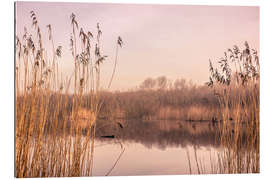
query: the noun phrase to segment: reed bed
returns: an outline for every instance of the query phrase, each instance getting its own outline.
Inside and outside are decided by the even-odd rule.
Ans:
[[[25,27],[23,37],[16,37],[16,164],[15,177],[48,177],[71,176],[90,176],[92,172],[95,134],[97,117],[103,102],[100,99],[100,69],[107,56],[103,55],[100,38],[102,33],[99,23],[97,25],[97,34],[91,32],[79,27],[75,14],[72,13],[70,17],[71,25],[70,48],[74,61],[74,71],[73,76],[64,78],[60,72],[59,62],[62,54],[62,46],[56,46],[53,37],[53,26],[47,25],[48,34],[44,36],[41,31],[38,18],[35,12],[31,11],[30,16],[32,23],[32,27],[37,34],[30,34]],[[119,36],[115,44],[117,45],[115,62],[117,61],[118,51],[118,47],[122,45],[122,40]],[[82,134],[82,126],[88,129],[86,136]],[[44,41],[49,41],[51,48],[44,46]],[[81,116],[87,117],[81,126]],[[113,69],[111,80],[113,79],[116,66]],[[85,116],[85,108],[87,108],[87,113],[92,114]],[[52,57],[47,56],[51,50]],[[87,98],[81,98],[87,95]]]
[[[220,59],[219,63],[219,67],[214,69],[212,62],[210,60],[210,81],[206,84],[213,88],[216,96],[219,98],[220,110],[223,121],[218,124],[219,135],[217,141],[219,141],[223,150],[217,154],[218,158],[214,160],[210,157],[212,173],[260,173],[260,152],[259,119],[260,98],[259,87],[259,80],[260,74],[259,57],[257,51],[250,48],[247,42],[245,42],[245,47],[242,51],[237,45],[225,52],[225,57]],[[198,174],[203,173],[202,167],[198,165]]]
[[[220,67],[215,69],[210,60],[210,79],[207,85],[197,86],[180,78],[173,83],[162,76],[155,79],[151,78],[146,79],[137,90],[124,92],[110,92],[101,90],[100,75],[102,64],[108,57],[102,53],[101,42],[102,31],[98,22],[96,34],[79,27],[75,14],[70,15],[71,26],[70,49],[73,57],[74,69],[73,75],[69,77],[62,77],[59,65],[62,54],[62,46],[56,46],[53,37],[53,29],[52,25],[47,25],[48,35],[43,35],[35,12],[31,11],[30,16],[35,34],[30,34],[25,27],[24,37],[16,37],[16,165],[15,177],[46,177],[91,176],[92,172],[97,120],[103,120],[101,125],[113,124],[115,119],[140,119],[139,123],[143,120],[165,120],[172,119],[194,121],[211,121],[216,124],[218,132],[218,141],[221,145],[223,150],[218,154],[216,160],[210,157],[212,173],[256,173],[260,172],[259,139],[259,58],[255,50],[250,49],[249,45],[245,42],[245,49],[241,51],[237,46],[225,53],[225,57],[219,61]],[[113,70],[107,90],[111,86],[116,70],[119,48],[124,44],[120,36],[116,42],[116,53]],[[194,153],[198,173],[204,173],[205,167],[197,157],[195,146]],[[159,124],[159,128],[167,131],[172,128],[164,121],[165,124]],[[51,49],[44,46],[44,41],[49,41]],[[191,129],[196,129],[194,124]],[[214,89],[208,89],[208,85]],[[187,152],[188,158],[191,152]],[[191,165],[190,158],[187,159]],[[47,56],[52,53],[52,57]]]
[[[220,161],[223,161],[219,166],[220,171],[224,173],[259,173],[260,166],[259,161],[259,122],[259,89],[254,85],[248,85],[245,87],[239,88],[239,92],[238,96],[239,100],[238,102],[232,102],[230,106],[235,110],[231,113],[228,112],[229,105],[228,101],[225,96],[223,110],[222,114],[224,118],[229,119],[228,116],[232,117],[234,120],[233,124],[227,121],[223,121],[223,128],[220,127],[220,137],[221,143],[224,147],[225,151],[220,154]],[[247,97],[246,93],[247,89],[253,91]],[[243,133],[240,132],[245,130],[245,137],[243,137]]]

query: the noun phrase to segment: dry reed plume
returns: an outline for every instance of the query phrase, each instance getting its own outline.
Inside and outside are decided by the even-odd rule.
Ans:
[[[210,157],[212,173],[260,173],[260,169],[259,126],[259,80],[260,74],[259,57],[257,51],[250,48],[247,42],[245,42],[245,47],[242,51],[236,46],[224,53],[226,56],[220,59],[218,68],[214,68],[212,63],[210,60],[210,81],[206,84],[213,88],[215,94],[219,100],[222,122],[218,124],[219,135],[218,140],[221,144],[223,150],[217,154],[218,158],[214,160]],[[197,163],[198,174],[204,173],[202,165],[198,165],[198,161]],[[196,147],[194,150],[196,154]]]
[[[96,36],[89,31],[80,28],[75,15],[72,13],[70,17],[72,30],[70,38],[70,48],[74,61],[74,77],[63,78],[60,74],[59,69],[59,63],[62,52],[62,46],[56,46],[53,37],[53,29],[51,25],[47,25],[48,33],[48,38],[43,36],[36,13],[31,10],[30,15],[32,21],[32,25],[37,34],[29,34],[26,28],[22,38],[16,37],[16,145],[16,177],[41,177],[64,176],[88,176],[92,174],[95,132],[96,128],[96,122],[102,103],[100,99],[100,71],[102,64],[107,58],[102,52],[100,38],[102,33],[98,23]],[[49,50],[42,44],[47,38],[51,44],[52,57],[47,56]],[[117,61],[118,53],[118,47],[123,45],[122,39],[118,36],[115,62]],[[88,127],[87,136],[82,136],[82,128]],[[68,95],[72,81],[74,84],[72,96]],[[114,75],[116,64],[113,69],[112,80]],[[87,94],[88,99],[81,98]],[[87,107],[82,107],[83,102]],[[82,117],[87,118],[83,122]]]

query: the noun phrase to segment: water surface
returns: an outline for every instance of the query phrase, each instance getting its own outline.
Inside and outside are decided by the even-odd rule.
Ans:
[[[222,150],[217,139],[216,124],[209,122],[190,122],[170,120],[148,121],[130,120],[123,124],[124,128],[118,127],[118,125],[101,128],[97,132],[97,136],[95,144],[93,171],[93,176],[116,175],[164,175],[191,174],[202,173],[197,169],[198,164],[203,169],[203,173],[211,173],[212,169],[211,163],[217,161],[218,153]],[[115,135],[114,139],[106,138],[100,138],[101,135]]]

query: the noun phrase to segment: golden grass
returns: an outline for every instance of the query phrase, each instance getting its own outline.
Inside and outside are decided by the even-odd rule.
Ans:
[[[15,173],[16,177],[31,177],[90,176],[92,173],[96,120],[102,103],[100,100],[100,71],[101,65],[105,58],[101,52],[100,41],[101,31],[98,24],[97,29],[97,36],[94,40],[91,32],[84,33],[82,27],[78,33],[78,25],[75,14],[71,14],[72,32],[70,40],[72,54],[74,58],[74,77],[63,78],[60,74],[58,65],[61,55],[61,45],[56,48],[53,39],[53,31],[51,25],[47,26],[49,33],[49,41],[51,42],[53,53],[52,57],[47,56],[47,50],[43,45],[44,38],[41,32],[35,12],[31,11],[30,15],[33,26],[37,33],[37,39],[33,40],[34,35],[29,34],[25,27],[25,32],[22,38],[16,37],[16,50],[17,54],[16,59],[16,168]],[[88,128],[87,134],[83,137],[82,128]],[[73,89],[69,89],[72,79],[74,83]],[[92,49],[90,44],[96,42],[95,49]],[[79,43],[82,48],[79,52],[77,48]],[[121,46],[122,42],[118,42],[117,40],[117,46]],[[83,100],[85,94],[88,98]],[[67,94],[73,91],[72,95]],[[84,102],[85,107],[81,106]]]
[[[238,92],[236,95],[239,101],[234,101],[231,103],[228,98],[227,94],[224,94],[220,97],[222,105],[221,109],[221,114],[223,119],[216,127],[219,134],[216,141],[220,143],[220,150],[215,154],[209,154],[209,160],[211,164],[211,169],[205,170],[204,163],[201,162],[201,159],[196,159],[196,145],[194,145],[194,152],[196,167],[196,171],[191,172],[191,164],[190,166],[190,173],[196,173],[200,174],[211,173],[227,174],[236,173],[260,173],[260,166],[259,123],[259,89],[255,86],[251,85],[246,87],[237,88]],[[187,152],[188,161],[190,161],[190,152]],[[248,97],[246,93],[248,88],[249,90]],[[231,94],[231,92],[227,92]]]
[[[245,44],[245,48],[242,52],[237,46],[234,46],[233,50],[228,49],[228,56],[225,52],[225,58],[221,58],[220,65],[221,70],[219,73],[218,68],[214,69],[210,60],[210,81],[207,85],[214,87],[214,93],[218,96],[219,100],[222,122],[218,124],[219,136],[217,140],[220,141],[223,150],[218,155],[218,159],[211,161],[212,173],[260,173],[260,140],[259,123],[260,101],[259,80],[260,74],[259,58],[256,50],[250,49],[247,41]],[[201,166],[198,166],[198,173],[201,173]],[[233,72],[230,63],[234,64],[234,70]]]
[[[30,16],[38,38],[33,40],[34,35],[28,34],[27,30],[22,38],[16,38],[16,147],[16,177],[51,177],[74,176],[92,176],[96,123],[102,105],[106,103],[101,97],[100,86],[100,72],[101,64],[108,57],[102,55],[100,43],[101,30],[98,23],[97,28],[97,34],[95,39],[90,31],[78,30],[78,25],[75,14],[71,14],[72,31],[70,40],[72,53],[74,60],[74,77],[63,78],[60,74],[58,65],[61,55],[61,45],[55,49],[52,27],[48,24],[49,34],[49,40],[52,46],[53,57],[47,57],[47,50],[43,47],[44,40],[35,13],[31,12]],[[126,112],[118,106],[104,113],[107,115],[112,113],[112,117],[123,117],[125,113],[131,116],[139,114],[139,117],[147,119],[179,119],[183,118],[191,120],[209,120],[213,117],[219,117],[222,121],[218,127],[220,133],[219,137],[224,151],[218,155],[218,161],[212,161],[213,173],[251,173],[259,172],[259,86],[259,81],[254,81],[243,86],[238,83],[225,88],[216,89],[219,93],[219,112],[200,105],[193,105],[186,108],[177,108],[170,106],[156,106],[154,100],[148,105],[150,110],[146,112],[147,107],[145,104],[148,99],[142,97],[140,103],[141,107],[129,100],[130,108]],[[195,155],[198,173],[203,173],[203,167]],[[117,54],[112,75],[108,88],[111,85],[117,62]],[[118,46],[123,46],[120,36],[117,41],[116,55],[118,52]],[[165,129],[170,129],[170,126],[160,125]],[[96,42],[95,49],[89,44]],[[88,129],[85,135],[83,129]],[[78,50],[77,46],[81,47],[81,51]],[[170,97],[172,101],[176,98]],[[67,94],[72,91],[72,95]]]
[[[200,105],[189,105],[191,106],[183,107],[172,107],[166,106],[168,107],[162,107],[158,110],[156,115],[153,117],[147,119],[155,119],[166,120],[168,119],[179,120],[202,121],[209,121],[214,117],[220,117],[220,115],[217,110],[217,108],[213,107],[211,108],[206,106]]]
[[[260,168],[259,159],[259,94],[259,88],[255,85],[249,85],[246,87],[238,88],[239,94],[237,94],[239,101],[233,102],[231,108],[235,110],[230,113],[228,110],[229,108],[225,98],[224,101],[223,111],[222,114],[224,119],[229,119],[229,115],[234,119],[234,123],[232,124],[228,121],[224,121],[222,125],[222,129],[220,126],[220,138],[221,142],[225,149],[225,150],[220,156],[222,163],[220,170],[226,173],[258,173]],[[247,89],[251,91],[247,97]],[[243,138],[243,134],[246,136]],[[241,131],[244,131],[242,134]],[[241,142],[244,141],[245,143]]]

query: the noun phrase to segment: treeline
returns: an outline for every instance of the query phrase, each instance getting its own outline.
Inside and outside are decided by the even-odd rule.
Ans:
[[[124,118],[163,119],[208,120],[218,114],[216,109],[218,108],[218,99],[210,88],[205,85],[196,85],[190,81],[183,79],[177,79],[174,81],[169,80],[164,75],[155,79],[151,78],[145,79],[137,89],[124,92],[102,92],[101,98],[104,103],[103,103],[100,114],[100,118]]]
[[[125,120],[130,119],[136,119],[136,121],[147,120],[165,120],[204,121],[218,121],[223,119],[219,100],[218,92],[222,91],[222,88],[211,89],[206,85],[196,85],[190,81],[183,79],[177,79],[174,81],[169,80],[163,76],[155,79],[151,78],[148,78],[141,83],[140,88],[123,92],[117,91],[113,92],[107,91],[100,92],[101,108],[97,118],[100,119],[109,119],[111,120],[106,122],[113,122],[121,119]],[[35,98],[35,102],[36,106],[41,108],[36,109],[36,113],[31,115],[33,119],[39,119],[39,116],[43,114],[47,120],[45,126],[45,132],[51,134],[50,130],[55,126],[57,126],[57,133],[61,134],[61,130],[68,129],[70,128],[71,113],[74,107],[73,95],[52,92],[48,94],[44,94]],[[81,107],[86,114],[79,115],[87,119],[90,111],[91,102],[90,95],[84,94],[81,99]],[[22,109],[31,109],[32,107],[31,95],[22,97],[18,96],[17,99],[17,108]],[[228,96],[228,106],[230,109],[230,103],[235,101],[235,94],[239,91],[233,88]],[[41,112],[44,104],[42,101],[45,97],[48,101],[48,107],[46,115]],[[249,100],[244,98],[243,104],[249,105]],[[246,89],[246,95],[249,95],[248,89]],[[38,127],[38,122],[36,122],[34,126]],[[232,107],[229,111],[235,111]],[[26,122],[25,126],[29,126]]]

